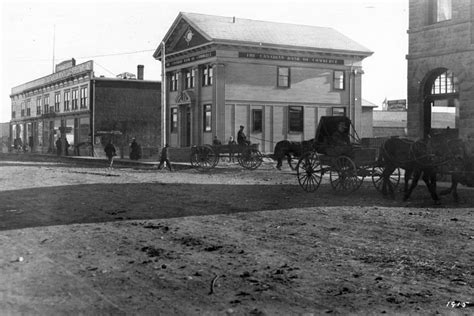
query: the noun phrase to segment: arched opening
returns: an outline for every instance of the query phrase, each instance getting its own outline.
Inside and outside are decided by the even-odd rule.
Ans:
[[[434,70],[426,77],[423,94],[423,136],[425,137],[445,131],[449,129],[450,133],[454,134],[458,133],[459,105],[459,97],[458,80],[453,72],[445,68],[439,68]]]

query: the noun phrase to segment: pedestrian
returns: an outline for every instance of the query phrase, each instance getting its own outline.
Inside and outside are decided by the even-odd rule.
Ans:
[[[229,151],[229,162],[234,162],[234,159],[235,147],[237,144],[232,135],[231,137],[230,135],[228,143]]]
[[[163,165],[165,162],[170,171],[173,171],[172,168],[170,161],[169,150],[169,146],[167,143],[163,149],[162,149],[161,153],[161,157],[160,162],[158,168],[158,170],[161,170],[163,167]]]
[[[104,148],[104,152],[105,151],[108,163],[108,168],[112,168],[114,156],[116,156],[116,150],[114,145],[113,144],[111,138],[108,143]]]
[[[63,139],[65,140],[65,155],[68,156],[68,148],[70,147],[70,143],[69,145],[67,138]]]
[[[240,128],[237,135],[237,143],[240,145],[246,145],[246,146],[250,145],[250,142],[247,138],[244,132],[243,133],[244,127],[243,125],[240,125]]]
[[[130,159],[133,160],[137,160],[141,158],[141,148],[139,144],[137,143],[136,138],[132,138],[132,141],[130,147]]]
[[[57,156],[61,156],[62,146],[61,138],[59,137],[56,141],[55,143],[57,151]]]

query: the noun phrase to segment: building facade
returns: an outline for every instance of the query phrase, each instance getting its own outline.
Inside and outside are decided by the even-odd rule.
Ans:
[[[407,57],[408,65],[408,96],[407,123],[408,135],[412,137],[423,137],[437,129],[433,124],[435,114],[444,108],[453,118],[442,128],[456,129],[461,138],[474,137],[474,0],[409,0],[409,51]]]
[[[58,138],[64,143],[67,139],[70,154],[91,155],[103,155],[102,144],[107,141],[107,137],[114,136],[122,155],[128,151],[127,143],[131,137],[135,137],[146,147],[157,147],[161,141],[159,125],[160,124],[161,82],[143,80],[143,66],[138,65],[138,81],[118,78],[98,78],[94,76],[93,60],[77,65],[74,59],[57,65],[55,73],[12,88],[11,94],[12,118],[10,124],[10,144],[14,144],[17,139],[30,151],[41,153],[56,153]],[[62,146],[63,154],[66,148]]]
[[[189,13],[180,13],[153,56],[163,63],[166,75],[166,126],[167,142],[174,147],[185,147],[193,145],[210,144],[215,136],[225,143],[231,135],[235,138],[240,125],[246,126],[244,131],[253,143],[259,143],[261,152],[272,152],[276,142],[284,139],[299,141],[314,138],[320,117],[328,115],[345,115],[351,118],[357,131],[361,130],[362,120],[361,92],[362,60],[373,53],[369,50],[334,30],[329,28],[295,25]]]

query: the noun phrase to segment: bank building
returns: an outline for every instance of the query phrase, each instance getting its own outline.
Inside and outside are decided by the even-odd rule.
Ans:
[[[253,143],[258,143],[261,152],[272,152],[276,142],[284,139],[300,141],[314,138],[320,116],[344,115],[351,119],[360,137],[371,137],[372,108],[367,112],[362,105],[361,91],[363,70],[362,61],[372,54],[370,50],[331,28],[268,22],[247,19],[180,12],[152,56],[164,65],[165,78],[163,86],[166,105],[166,141],[172,147],[186,147],[194,145],[210,144],[215,136],[225,143],[231,135],[235,138],[240,125],[245,127],[244,131]]]

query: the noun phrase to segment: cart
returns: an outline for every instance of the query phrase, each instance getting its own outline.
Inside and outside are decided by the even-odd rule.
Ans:
[[[378,161],[380,145],[372,143],[363,143],[359,138],[351,122],[347,117],[335,116],[323,116],[320,120],[314,141],[313,150],[305,153],[300,158],[296,168],[297,178],[300,186],[307,192],[315,192],[319,187],[324,175],[328,174],[331,186],[337,193],[348,194],[357,190],[362,184],[365,177],[371,177],[373,185],[377,190],[381,190],[383,179],[382,180],[383,167]],[[350,139],[350,144],[346,146],[342,147],[331,142],[331,137],[341,121],[348,127],[345,132]],[[400,169],[397,168],[391,176],[389,181],[396,187],[400,183]]]
[[[228,158],[229,160],[233,159],[237,161],[239,165],[246,169],[251,170],[257,169],[263,163],[263,156],[258,148],[259,144],[244,145],[234,144],[229,144],[225,145],[205,145],[193,146],[191,149],[190,161],[192,166],[201,169],[211,169],[217,166],[221,158]]]

